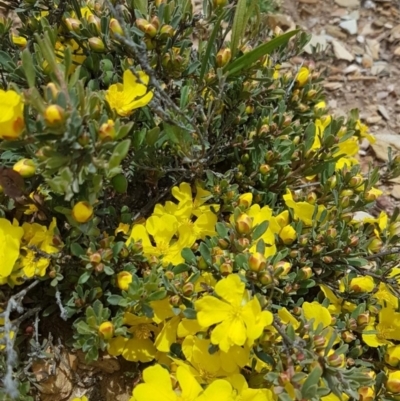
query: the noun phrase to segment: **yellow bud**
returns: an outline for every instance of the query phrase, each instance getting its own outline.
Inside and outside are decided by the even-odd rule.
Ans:
[[[15,171],[19,173],[22,177],[27,178],[31,177],[35,174],[36,170],[36,166],[33,160],[25,158],[24,159],[20,159],[17,163],[14,164],[13,169]]]
[[[239,196],[239,206],[241,206],[245,209],[249,208],[251,205],[253,200],[253,196],[252,193],[248,192],[250,193],[245,193]]]
[[[375,392],[373,388],[371,387],[362,387],[358,389],[358,392],[360,396],[359,401],[374,401],[375,399]]]
[[[53,101],[54,100],[56,99],[59,92],[58,88],[56,86],[53,82],[51,82],[46,85],[46,88],[50,90],[52,97]]]
[[[73,208],[72,211],[72,216],[75,221],[79,223],[85,223],[89,221],[93,216],[93,208],[88,202],[84,201],[79,201],[81,202],[76,203]]]
[[[389,373],[387,382],[386,383],[386,387],[390,392],[395,393],[400,393],[400,371],[395,371],[390,373]]]
[[[368,325],[370,321],[370,317],[368,312],[363,312],[365,313],[361,313],[357,318],[357,322],[358,328],[362,328],[367,326]]]
[[[126,271],[123,271],[117,274],[117,282],[118,288],[124,291],[127,291],[131,282],[132,282],[132,274]]]
[[[296,240],[297,236],[296,230],[291,226],[289,225],[285,225],[287,226],[283,227],[279,234],[279,236],[282,241],[285,245],[289,245],[293,243]]]
[[[56,105],[50,105],[45,109],[44,116],[46,122],[48,126],[56,126],[61,124],[64,120],[64,111],[60,106]]]
[[[306,280],[312,277],[313,273],[311,267],[307,266],[303,267],[302,267],[300,271],[301,273],[302,278]]]
[[[378,252],[382,249],[383,243],[379,238],[375,237],[369,244],[368,247],[368,251],[369,249],[372,253],[376,253]]]
[[[118,20],[114,18],[113,17],[110,21],[109,26],[110,29],[113,34],[117,34],[118,35],[123,36],[124,32]]]
[[[254,272],[258,272],[266,267],[266,260],[263,254],[262,254],[258,252],[253,254],[249,257],[249,258],[248,262],[250,270],[252,270]]]
[[[95,27],[97,34],[100,34],[101,30],[101,23],[100,18],[93,14],[90,14],[87,18],[87,20],[89,24],[93,24]]]
[[[89,38],[88,41],[90,48],[94,51],[99,52],[101,53],[105,51],[105,45],[101,38],[93,37],[91,38]]]
[[[286,276],[290,271],[292,267],[292,265],[288,262],[284,260],[277,262],[274,266],[275,274],[278,276]]]
[[[114,326],[112,322],[108,321],[104,322],[99,326],[98,331],[99,335],[105,340],[109,340],[113,337],[114,333]]]
[[[243,213],[237,218],[235,227],[239,234],[248,234],[252,231],[253,222],[252,220],[247,214]]]
[[[160,30],[160,33],[161,37],[168,38],[172,37],[173,36],[175,32],[172,26],[170,25],[163,25]]]
[[[268,174],[268,173],[271,169],[269,165],[267,164],[262,164],[261,166],[260,164],[259,170],[260,174],[264,176]]]
[[[115,124],[113,120],[109,119],[107,122],[102,124],[99,130],[99,136],[100,140],[104,142],[109,141],[114,139],[116,133],[114,128]]]
[[[25,37],[19,36],[12,34],[12,42],[16,45],[21,48],[25,48],[27,45],[27,39]]]
[[[187,297],[191,296],[194,292],[194,284],[190,282],[188,282],[184,284],[182,288],[182,292],[185,297]]]
[[[221,68],[228,64],[232,56],[231,51],[229,48],[220,49],[216,56],[216,60],[217,66]]]
[[[344,365],[344,355],[339,355],[335,353],[333,353],[327,357],[327,361],[330,366],[335,367],[340,367]]]
[[[400,362],[400,345],[395,345],[397,346],[389,346],[387,350],[384,357],[386,363],[393,367],[395,367],[399,366]]]
[[[303,87],[307,82],[309,78],[310,74],[310,72],[308,68],[307,67],[304,67],[300,68],[299,72],[298,72],[296,80],[298,84],[298,86]]]
[[[81,28],[81,23],[78,19],[72,18],[66,18],[65,21],[65,23],[69,31],[75,31],[73,32],[79,33]]]
[[[214,8],[217,8],[224,7],[228,4],[228,0],[213,0],[213,4]]]

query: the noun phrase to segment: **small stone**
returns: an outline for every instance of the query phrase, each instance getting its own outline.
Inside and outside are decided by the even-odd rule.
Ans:
[[[354,60],[354,58],[353,54],[348,51],[344,45],[344,44],[337,40],[332,40],[333,49],[335,54],[336,58],[348,61],[350,62]]]
[[[335,0],[335,3],[342,7],[349,8],[356,8],[360,7],[360,0]]]
[[[357,42],[361,44],[362,44],[366,41],[365,40],[364,36],[360,35],[358,35],[357,38]]]
[[[341,22],[339,25],[340,27],[346,31],[351,35],[353,35],[357,34],[358,31],[357,22],[355,19],[349,19],[351,20],[346,20]]]
[[[365,54],[362,59],[362,66],[365,68],[371,68],[373,64],[373,60],[371,56],[366,54]]]

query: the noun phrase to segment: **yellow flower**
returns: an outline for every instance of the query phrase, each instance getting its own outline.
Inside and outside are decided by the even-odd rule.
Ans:
[[[81,201],[77,203],[73,206],[72,212],[72,216],[75,221],[79,223],[85,223],[89,221],[93,216],[93,208],[90,204],[90,203],[85,201]]]
[[[311,303],[305,301],[302,306],[305,318],[309,321],[313,319],[313,329],[316,330],[320,324],[324,328],[330,325],[332,320],[331,316],[328,309],[324,307],[318,302],[315,301]]]
[[[300,326],[300,322],[296,319],[293,316],[285,307],[283,307],[278,311],[278,315],[282,322],[282,323],[287,324],[291,324],[295,330]]]
[[[149,77],[144,72],[140,71],[137,73],[142,83],[139,83],[137,78],[130,70],[126,70],[123,75],[123,84],[119,83],[111,85],[107,91],[105,97],[111,108],[115,110],[120,116],[127,116],[131,114],[134,109],[140,108],[146,106],[151,100],[153,96],[153,92],[148,92],[148,87]]]
[[[287,225],[279,232],[279,236],[283,242],[284,244],[289,245],[295,241],[297,237],[297,235],[296,231],[292,226],[288,225]]]
[[[138,224],[134,226],[130,235],[127,241],[128,246],[132,241],[135,242],[141,240],[143,247],[143,251],[146,257],[155,256],[161,258],[164,266],[166,266],[170,263],[176,265],[185,261],[181,255],[183,248],[190,247],[193,245],[192,238],[190,235],[180,235],[177,240],[173,238],[177,233],[179,224],[175,216],[166,213],[163,217],[155,216],[154,215],[148,218],[145,225]],[[150,234],[154,240],[155,246],[150,239]]]
[[[379,313],[379,322],[375,325],[368,325],[363,332],[362,337],[364,342],[371,347],[377,347],[383,345],[392,345],[392,342],[387,340],[400,340],[400,313],[395,311],[389,307],[383,307]],[[366,334],[370,331],[376,331],[376,334]]]
[[[167,201],[164,206],[160,204],[155,205],[153,216],[157,216],[163,219],[167,215],[175,217],[178,223],[177,231],[180,237],[184,237],[188,243],[187,247],[191,247],[197,239],[205,239],[206,236],[213,236],[216,234],[215,229],[217,218],[216,214],[211,211],[211,206],[218,210],[219,205],[204,205],[204,203],[210,194],[208,191],[204,191],[201,187],[197,187],[197,194],[195,199],[192,199],[191,189],[189,183],[181,183],[181,186],[172,188],[172,195],[180,202],[177,204],[173,202]],[[193,222],[193,216],[197,217]]]
[[[205,296],[195,302],[195,307],[197,311],[197,319],[200,325],[204,327],[208,327],[216,325],[211,334],[211,342],[218,345],[221,350],[227,352],[231,346],[235,345],[242,346],[248,341],[253,341],[261,336],[264,327],[272,323],[273,317],[271,313],[267,311],[261,311],[261,307],[257,299],[255,298],[247,302],[245,286],[238,275],[231,275],[217,282],[214,290],[221,300],[213,296]]]
[[[50,263],[50,259],[39,257],[35,251],[25,248],[21,248],[27,253],[20,259],[20,264],[26,277],[31,278],[34,276],[38,276],[42,277],[46,274],[46,270]]]
[[[16,262],[20,254],[20,249],[21,239],[23,236],[24,232],[23,228],[12,225],[11,222],[3,218],[0,218],[0,258],[1,262],[0,267],[0,278],[4,278],[8,277],[11,273]]]
[[[207,381],[213,378],[225,376],[234,373],[238,373],[240,368],[243,368],[248,362],[250,354],[250,347],[245,347],[233,346],[226,352],[218,350],[211,354],[209,351],[211,344],[210,340],[206,339],[202,339],[192,335],[188,335],[184,340],[182,344],[182,351],[186,358],[190,363],[196,372],[200,372],[198,381],[202,382],[205,380],[201,376],[205,376]],[[200,374],[204,371],[203,375]]]
[[[120,336],[115,337],[110,340],[108,344],[108,352],[110,355],[117,356],[122,355],[127,361],[139,361],[144,363],[152,361],[156,357],[157,350],[152,341],[154,334],[158,334],[158,328],[153,324],[152,320],[146,317],[139,317],[131,313],[127,312],[124,315],[124,324],[131,326],[127,331],[131,333],[132,337],[128,338]]]
[[[316,206],[311,204],[307,202],[296,202],[293,200],[293,196],[290,190],[288,189],[286,194],[282,196],[286,204],[289,208],[293,209],[294,215],[295,218],[300,220],[307,226],[312,226],[314,221],[319,221],[322,213],[326,208],[322,205],[317,205],[317,212],[314,220],[313,218],[315,211]]]
[[[18,172],[21,176],[25,178],[29,178],[33,176],[35,174],[36,170],[36,166],[33,160],[27,158],[23,158],[14,164],[13,169],[14,171]]]
[[[350,282],[349,286],[352,291],[357,292],[364,292],[369,293],[373,291],[375,287],[375,284],[373,278],[369,276],[362,276],[364,277],[359,277],[353,278]]]
[[[4,332],[0,331],[0,351],[4,350],[6,346],[5,343]],[[4,326],[5,319],[2,317],[0,317],[0,326]],[[15,332],[14,331],[10,331],[10,339],[13,339],[15,334]],[[4,311],[1,307],[0,309],[0,313],[3,313]]]
[[[121,222],[115,230],[115,235],[116,235],[121,232],[124,234],[127,234],[129,232],[130,226],[129,224],[125,224]]]
[[[23,112],[24,106],[22,98],[19,94],[12,90],[4,91],[0,89],[0,138],[8,140],[13,140],[18,138],[21,134],[25,126],[23,116]]]
[[[234,389],[234,400],[237,401],[272,401],[275,399],[273,394],[271,390],[267,389],[255,389],[249,388],[248,384],[244,376],[240,374],[235,374],[228,377],[227,379],[232,385]]]
[[[357,120],[355,129],[358,131],[361,138],[365,138],[372,144],[374,144],[376,142],[376,138],[371,134],[368,131],[368,127],[359,120]]]
[[[322,144],[321,142],[323,138],[324,132],[327,127],[330,123],[331,122],[331,118],[332,117],[328,116],[325,118],[321,119],[317,119],[315,122],[315,135],[313,144],[311,148],[311,150],[317,150],[321,148]]]
[[[296,80],[298,84],[298,86],[303,87],[307,82],[309,78],[310,74],[310,72],[308,68],[306,67],[301,67],[297,75]]]
[[[394,309],[395,311],[398,307],[398,298],[390,291],[390,287],[384,283],[380,283],[378,289],[378,291],[373,294],[373,297],[378,300],[378,304],[384,307],[388,306]]]
[[[338,298],[330,288],[325,285],[320,284],[320,287],[326,298],[330,301],[330,305],[328,307],[329,312],[332,314],[340,314],[343,308],[344,311],[351,312],[357,307],[356,305],[348,301],[344,301],[342,298]]]
[[[171,379],[168,371],[159,365],[155,365],[147,368],[143,372],[143,378],[144,382],[136,386],[133,391],[133,398],[130,400],[141,401],[229,401],[233,401],[232,394],[232,386],[225,380],[216,380],[210,384],[207,388],[203,389],[191,373],[189,369],[183,366],[178,366],[176,373],[176,378],[179,383],[180,391],[178,395],[173,389]]]

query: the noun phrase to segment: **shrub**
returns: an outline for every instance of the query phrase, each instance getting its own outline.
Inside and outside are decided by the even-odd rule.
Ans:
[[[373,213],[374,202],[383,192],[375,187],[380,177],[378,168],[363,174],[356,157],[361,139],[375,140],[353,109],[347,118],[336,118],[326,109],[319,71],[305,65],[293,71],[285,62],[299,53],[309,38],[305,33],[266,30],[256,1],[205,1],[203,15],[194,14],[190,0],[127,1],[125,5],[74,1],[24,1],[16,11],[22,22],[15,34],[10,19],[2,18],[0,60],[2,81],[0,93],[1,183],[0,253],[1,265],[3,395],[28,400],[31,361],[44,357],[44,350],[34,337],[28,344],[20,325],[33,315],[48,320],[61,315],[73,328],[73,347],[84,351],[88,363],[106,354],[132,361],[132,370],[143,371],[143,381],[134,387],[132,400],[286,400],[397,399],[399,395],[400,323],[397,257],[400,222],[397,209],[393,215]],[[385,174],[389,178],[399,171],[397,159],[391,159]],[[32,303],[21,304],[28,291]]]

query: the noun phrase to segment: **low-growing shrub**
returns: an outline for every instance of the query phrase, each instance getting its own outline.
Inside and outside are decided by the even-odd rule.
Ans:
[[[354,110],[344,119],[330,114],[324,99],[320,74],[310,64],[291,68],[288,60],[300,54],[308,39],[306,33],[267,28],[263,11],[269,8],[265,2],[216,0],[204,2],[203,14],[193,12],[191,0],[133,0],[125,2],[88,2],[53,0],[22,1],[15,10],[21,21],[17,29],[10,17],[0,19],[0,129],[1,167],[0,270],[2,399],[32,399],[35,380],[29,369],[35,360],[46,358],[46,347],[39,338],[41,322],[60,316],[71,326],[71,348],[84,351],[88,363],[107,354],[132,362],[131,374],[136,375],[132,401],[272,400],[391,400],[400,398],[400,332],[398,248],[400,225],[397,209],[391,217],[372,208],[382,192],[376,186],[382,174],[376,168],[363,175],[357,157],[361,140],[375,141]],[[384,177],[397,175],[400,160],[390,159]],[[34,321],[33,334],[23,325],[29,319]]]

